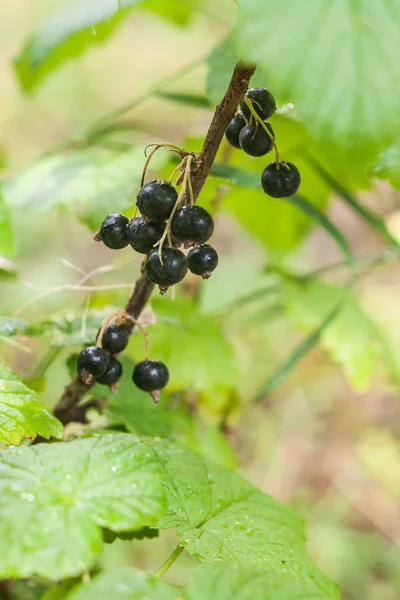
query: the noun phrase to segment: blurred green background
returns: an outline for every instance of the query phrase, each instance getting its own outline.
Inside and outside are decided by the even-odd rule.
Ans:
[[[371,179],[327,152],[298,121],[295,111],[283,112],[272,119],[280,148],[303,172],[303,194],[319,208],[327,207],[328,216],[350,242],[357,264],[357,279],[351,301],[303,359],[279,381],[269,395],[262,392],[265,384],[299,341],[322,321],[346,282],[346,268],[340,266],[306,282],[296,276],[343,262],[343,256],[327,234],[305,219],[298,210],[243,186],[232,188],[222,178],[211,177],[199,201],[217,214],[213,243],[220,255],[220,265],[210,280],[199,284],[194,276],[178,286],[175,298],[154,296],[148,312],[151,354],[167,362],[172,378],[160,407],[151,406],[147,397],[130,388],[131,361],[141,359],[144,349],[140,335],[133,335],[127,354],[124,380],[103,415],[91,414],[93,428],[111,421],[143,435],[174,435],[214,460],[237,469],[258,486],[291,506],[307,518],[310,557],[341,586],[344,600],[397,600],[400,593],[400,442],[400,334],[398,250],[384,240],[306,160],[305,146],[352,193],[357,191],[360,202],[381,217],[395,239],[400,235],[400,196],[385,182]],[[235,18],[236,5],[230,0],[193,2],[146,0],[123,21],[110,38],[54,72],[31,96],[22,93],[10,63],[30,33],[54,11],[55,1],[19,0],[3,9],[0,42],[0,142],[4,165],[5,197],[10,201],[16,253],[6,255],[16,272],[5,263],[1,280],[0,313],[19,316],[32,328],[8,338],[2,330],[0,350],[7,362],[53,407],[70,376],[71,357],[94,336],[103,317],[124,304],[140,268],[140,258],[129,249],[116,253],[91,240],[107,211],[131,214],[146,144],[162,140],[198,150],[211,118],[213,103],[205,87],[207,68],[203,59],[225,39]],[[87,151],[79,135],[89,124],[121,104],[145,98],[106,135],[91,143],[95,165],[82,167],[75,190],[66,190],[46,172],[18,175],[36,159],[66,140],[74,139],[73,152]],[[133,564],[146,570],[156,570],[170,552],[172,533],[163,531],[159,538],[138,543],[119,541],[107,547],[100,561],[103,565]],[[122,284],[126,287],[92,293],[63,289],[24,308],[25,304],[46,288],[72,284],[98,268],[88,283],[103,286]],[[218,160],[257,174],[265,167],[265,159],[252,159],[223,146]],[[167,574],[168,581],[186,581],[196,564],[184,556]],[[148,92],[157,89],[161,80],[164,91],[197,95],[193,106]],[[160,150],[153,173],[163,178],[175,168],[168,153]],[[21,582],[14,590],[15,598],[36,598],[38,593]],[[82,426],[70,425],[68,432],[80,430]],[[104,390],[94,389],[93,394],[104,395]]]

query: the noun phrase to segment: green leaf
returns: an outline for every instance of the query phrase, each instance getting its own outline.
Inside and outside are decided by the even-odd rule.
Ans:
[[[378,215],[362,204],[353,193],[336,179],[317,161],[310,157],[310,162],[322,179],[326,181],[329,186],[340,196],[347,205],[369,225],[381,236],[383,241],[391,245],[398,245],[398,241],[389,231],[384,220]]]
[[[181,0],[178,2],[170,2],[166,3],[165,0],[144,0],[141,5],[144,9],[149,10],[178,25],[185,25],[191,17],[193,11],[193,7],[185,4]],[[196,5],[201,4],[201,0],[197,0]]]
[[[1,551],[0,576],[5,578],[28,577],[35,574],[54,580],[71,577],[90,569],[103,546],[101,526],[117,532],[138,529],[146,525],[152,525],[164,513],[164,494],[159,475],[159,468],[152,454],[142,442],[133,436],[123,434],[107,435],[48,445],[44,444],[5,450],[0,455],[0,547]]]
[[[31,91],[53,70],[69,59],[77,58],[89,46],[101,43],[110,36],[121,21],[134,6],[140,3],[140,0],[84,0],[65,4],[59,8],[43,23],[32,34],[14,61],[15,70],[20,84],[25,91]]]
[[[40,399],[26,386],[22,383],[20,378],[0,359],[0,443],[18,445],[23,437],[35,438],[38,434],[47,440],[51,437],[62,438],[63,426],[47,409]]]
[[[205,598],[215,600],[263,600],[324,600],[328,597],[335,598],[336,594],[327,595],[321,591],[317,591],[314,586],[297,581],[291,577],[284,575],[274,575],[262,569],[249,566],[243,566],[236,563],[226,563],[226,564],[204,565],[194,573],[194,577],[187,590],[187,600],[204,600]]]
[[[14,243],[13,234],[10,215],[9,211],[4,201],[3,195],[0,188],[0,255],[14,256]]]
[[[322,590],[330,597],[336,598],[336,587],[311,563],[306,554],[303,520],[281,503],[254,487],[240,476],[224,468],[210,465],[197,454],[182,446],[161,440],[151,440],[146,443],[159,462],[164,474],[164,485],[167,493],[168,511],[158,524],[159,528],[177,527],[178,536],[182,544],[193,557],[207,562],[218,561],[235,561],[263,566],[266,572],[288,573],[318,590]]]
[[[194,302],[187,300],[178,300],[172,301],[166,298],[152,300],[152,306],[156,314],[157,324],[149,327],[151,354],[168,364],[170,375],[168,389],[172,391],[191,388],[199,391],[217,386],[230,387],[234,386],[237,380],[237,372],[236,363],[232,347],[223,334],[221,327],[214,317],[200,313]],[[142,340],[130,347],[130,351],[136,360],[142,360],[143,354],[143,344]]]
[[[78,210],[81,220],[94,231],[99,227],[104,214],[123,211],[134,203],[134,195],[139,186],[144,160],[143,148],[134,148],[123,153],[103,148],[88,148],[88,149],[45,158],[32,165],[11,180],[5,183],[3,187],[6,200],[10,205],[33,211],[47,211],[56,207],[61,207],[68,211]],[[166,153],[157,153],[151,167],[157,168],[168,158]]]
[[[79,346],[92,343],[95,341],[98,331],[104,320],[112,311],[109,307],[101,310],[90,310],[87,314],[85,320],[85,327],[83,327],[82,317],[81,313],[76,314],[69,312],[64,316],[53,316],[31,324],[27,326],[24,333],[29,336],[36,337],[48,337],[50,345],[57,348],[67,347],[75,345]]]
[[[40,600],[63,600],[75,585],[72,583],[66,583],[61,585],[57,585],[47,589],[45,593],[40,597]]]
[[[15,278],[17,274],[17,268],[15,264],[7,259],[1,256],[0,257],[0,277],[11,278]]]
[[[235,64],[240,58],[236,50],[231,37],[227,37],[222,43],[215,47],[207,59],[207,63],[208,69],[206,79],[206,93],[212,103],[217,104],[224,95],[230,81]]]
[[[366,391],[370,386],[375,373],[378,360],[382,353],[381,339],[375,324],[363,310],[354,297],[350,297],[342,310],[321,334],[321,343],[328,351],[334,360],[340,365],[353,388],[359,392]],[[304,284],[297,284],[293,282],[283,281],[282,296],[286,311],[295,326],[304,331],[309,331],[318,325],[324,317],[340,299],[344,293],[341,288],[319,281],[314,281]]]
[[[319,139],[355,155],[374,156],[377,150],[396,138],[400,123],[400,116],[397,99],[400,93],[400,64],[397,58],[400,52],[400,39],[398,25],[400,18],[400,6],[397,0],[386,0],[382,2],[364,2],[320,0],[305,0],[299,3],[288,0],[275,0],[269,3],[266,11],[264,0],[247,0],[239,4],[236,37],[244,59],[261,65],[268,73],[269,87],[278,96],[293,101],[307,128]]]
[[[396,189],[400,189],[400,143],[396,143],[381,153],[373,170],[373,175],[381,179],[388,179],[393,187]]]
[[[97,385],[91,391],[92,395],[107,398],[105,413],[112,423],[125,426],[128,431],[139,435],[167,437],[171,436],[174,416],[176,411],[167,406],[168,398],[162,393],[161,400],[158,404],[153,403],[148,393],[142,391],[132,384],[131,378],[134,366],[134,362],[128,358],[122,356],[123,375],[119,381],[117,391],[113,393],[103,386]],[[76,359],[73,367],[76,371]],[[142,337],[139,332],[138,337]]]
[[[0,336],[7,337],[14,336],[21,333],[24,333],[27,326],[26,322],[19,318],[10,316],[6,316],[0,315]]]
[[[126,567],[121,567],[102,574],[96,577],[87,585],[82,585],[75,589],[67,596],[67,600],[112,600],[178,600],[178,590],[153,575],[137,570]]]
[[[157,92],[157,96],[163,99],[174,103],[181,104],[198,108],[202,108],[207,109],[212,107],[212,105],[206,96],[201,95],[197,94],[184,93],[164,92]]]

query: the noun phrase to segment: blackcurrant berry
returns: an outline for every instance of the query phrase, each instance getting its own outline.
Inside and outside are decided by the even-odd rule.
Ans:
[[[239,139],[241,147],[246,153],[252,156],[262,156],[270,152],[273,147],[273,142],[261,124],[253,122],[243,127],[240,133]],[[265,124],[274,138],[274,133],[269,123]]]
[[[176,248],[164,248],[162,251],[162,265],[158,253],[158,249],[153,249],[148,255],[145,265],[145,271],[148,278],[161,287],[165,288],[180,282],[186,275],[188,268],[187,258],[183,252]]]
[[[102,223],[99,231],[99,235],[104,244],[111,249],[122,249],[128,245],[127,228],[129,222],[128,218],[121,214],[109,214]]]
[[[208,279],[211,275],[212,271],[218,266],[218,255],[215,249],[210,244],[203,244],[190,250],[188,254],[188,263],[190,271],[195,274],[203,277],[203,279]]]
[[[171,229],[174,236],[180,241],[191,243],[205,243],[211,236],[214,229],[214,224],[212,216],[203,208],[199,206],[194,205],[183,207],[177,210],[172,220]]]
[[[77,370],[80,377],[84,383],[90,383],[91,379],[91,376],[96,377],[100,377],[104,374],[108,367],[110,359],[109,354],[102,348],[91,346],[84,349],[79,353],[77,361]]]
[[[146,184],[139,192],[137,198],[137,205],[142,215],[150,220],[157,221],[163,221],[169,218],[178,197],[178,194],[175,188],[167,181],[153,180]]]
[[[254,109],[261,119],[264,120],[269,119],[274,113],[276,109],[276,104],[274,96],[265,88],[253,88],[248,90],[246,96],[252,103]],[[251,113],[249,108],[243,100],[240,104],[240,109],[246,119],[250,120]]]
[[[112,354],[116,354],[121,352],[125,349],[127,345],[129,340],[129,336],[128,332],[126,328],[120,325],[115,324],[111,324],[106,327],[103,334],[101,344],[103,348]]]
[[[132,379],[136,386],[140,389],[147,392],[158,392],[167,385],[169,378],[169,374],[167,366],[162,362],[158,360],[146,360],[136,364],[133,371]],[[158,401],[158,396],[153,395],[154,400]]]
[[[107,385],[111,387],[115,386],[115,385],[120,378],[123,370],[122,365],[116,358],[110,357],[109,365],[105,372],[101,376],[96,378],[97,382],[103,385]]]
[[[274,162],[267,166],[262,173],[261,181],[263,189],[270,196],[277,198],[288,197],[296,193],[299,188],[301,180],[300,174],[296,166],[289,162],[281,162],[277,164]]]
[[[246,124],[246,122],[241,112],[238,112],[231,121],[228,126],[225,134],[228,141],[233,147],[237,148],[241,148],[239,141],[239,135],[242,129]]]
[[[140,253],[146,254],[152,250],[155,244],[159,241],[162,236],[166,226],[166,222],[156,222],[154,221],[148,222],[138,217],[131,222],[128,227],[128,240],[133,249]]]

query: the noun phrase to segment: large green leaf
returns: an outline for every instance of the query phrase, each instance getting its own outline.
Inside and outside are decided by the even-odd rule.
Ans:
[[[326,600],[327,595],[321,591],[316,590],[314,586],[297,581],[291,577],[283,575],[272,575],[263,569],[247,566],[243,566],[236,563],[205,565],[195,572],[193,579],[187,590],[187,600],[202,600],[206,598],[211,600]]]
[[[0,443],[7,444],[19,444],[23,437],[35,438],[38,434],[48,440],[51,436],[58,438],[62,437],[63,429],[62,424],[50,413],[42,402],[28,387],[24,385],[19,377],[0,358]]]
[[[223,42],[216,46],[207,59],[207,64],[208,68],[206,80],[206,92],[211,101],[216,104],[221,100],[227,88],[231,78],[234,67],[240,57],[237,52],[232,41],[231,37],[227,37]]]
[[[115,28],[133,6],[139,4],[141,0],[76,0],[72,2],[68,2],[59,8],[44,22],[34,31],[14,61],[15,69],[20,83],[25,91],[33,90],[47,74],[67,60],[79,56],[88,46],[101,43],[112,34]]]
[[[154,524],[164,512],[164,492],[159,475],[159,468],[152,454],[144,444],[133,436],[123,434],[107,435],[48,445],[44,444],[5,450],[0,455],[0,576],[4,578],[26,577],[36,574],[55,580],[74,576],[90,568],[103,545],[101,526],[116,531],[128,531]]]
[[[105,573],[97,577],[87,585],[82,585],[75,589],[67,596],[67,600],[112,600],[178,600],[178,589],[173,587],[152,575],[135,569],[131,569],[127,567],[121,567]]]
[[[119,152],[103,148],[91,148],[65,154],[48,157],[33,164],[3,186],[5,197],[9,204],[28,210],[45,211],[55,207],[61,207],[69,211],[78,210],[81,220],[94,230],[98,228],[105,213],[122,211],[134,203],[135,194],[138,189],[144,161],[143,148],[134,148],[126,152]],[[166,153],[158,153],[152,163],[155,168],[168,158]]]
[[[304,0],[297,2],[290,0],[271,0],[266,10],[265,0],[247,0],[239,3],[236,37],[244,59],[258,63],[267,70],[270,88],[280,97],[294,101],[297,109],[307,127],[318,138],[350,152],[357,158],[360,154],[372,157],[378,148],[396,138],[400,123],[400,113],[397,100],[400,94],[400,64],[397,58],[400,52],[400,35],[398,25],[400,18],[400,6],[397,0],[362,2],[350,0]]]
[[[353,388],[358,391],[365,391],[370,387],[376,368],[378,359],[382,354],[382,343],[381,336],[376,325],[354,298],[350,297],[341,311],[322,333],[320,338],[323,345],[329,352],[334,360],[340,364]],[[286,311],[295,326],[304,331],[309,331],[315,328],[339,301],[343,294],[343,289],[320,281],[314,281],[304,284],[298,284],[294,282],[284,281],[282,285],[282,296]]]
[[[232,347],[225,337],[220,326],[214,317],[200,313],[194,302],[187,300],[177,300],[173,301],[165,298],[152,300],[152,306],[156,314],[157,324],[149,327],[151,356],[164,361],[168,366],[170,374],[169,390],[178,390],[190,388],[197,390],[211,389],[216,386],[230,387],[234,386],[237,380],[237,374],[236,363]],[[141,340],[132,346],[131,352],[136,360],[143,360],[143,344]]]
[[[0,255],[12,256],[14,253],[14,245],[13,234],[10,217],[9,210],[5,204],[4,200],[3,195],[0,188]]]
[[[303,520],[284,505],[254,487],[240,476],[224,468],[210,465],[197,454],[182,446],[161,440],[153,440],[146,443],[157,459],[164,473],[164,485],[167,493],[168,509],[166,514],[158,524],[159,528],[177,527],[178,536],[182,544],[193,557],[207,562],[220,561],[234,561],[259,565],[269,572],[290,574],[318,590],[323,590],[329,597],[336,598],[336,587],[311,563],[306,554]]]

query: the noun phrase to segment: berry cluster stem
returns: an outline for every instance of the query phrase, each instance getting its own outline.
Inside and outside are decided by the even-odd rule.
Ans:
[[[271,141],[275,150],[276,160],[277,165],[281,162],[280,155],[276,142],[275,137],[273,136],[264,122],[253,107],[253,104],[250,99],[245,96],[244,99],[245,104],[247,105],[252,115],[256,121],[260,124],[267,134]]]
[[[136,327],[140,330],[144,337],[145,356],[146,360],[149,360],[149,334],[141,323],[136,319],[127,313],[125,309],[122,312],[122,318],[125,320],[129,321]]]
[[[100,348],[102,347],[102,340],[104,332],[107,327],[113,319],[121,314],[121,311],[116,311],[112,313],[104,320],[104,321],[101,327],[98,337],[97,336],[96,346]]]
[[[172,220],[176,211],[178,207],[181,203],[186,193],[188,186],[191,191],[190,196],[192,196],[193,192],[190,181],[191,169],[191,164],[193,160],[193,155],[188,155],[182,160],[181,165],[184,164],[185,166],[184,176],[180,192],[174,206],[170,216],[168,220],[167,225],[162,236],[155,246],[159,246],[158,254],[159,254],[161,265],[162,263],[162,250],[164,242],[167,236],[170,244],[172,247],[171,232],[171,228]]]

